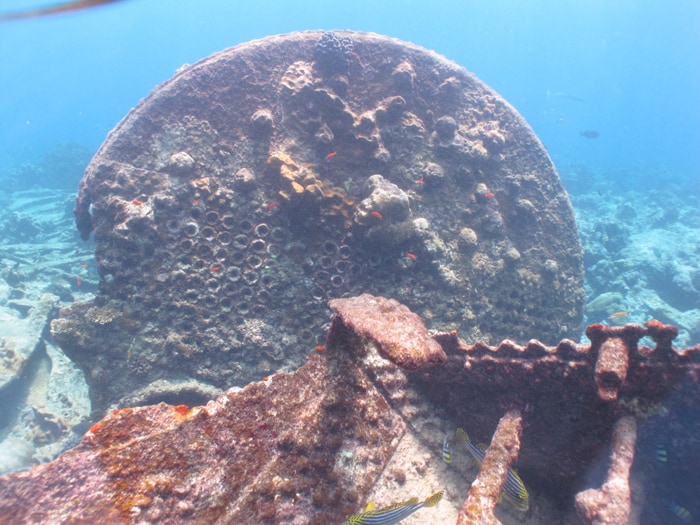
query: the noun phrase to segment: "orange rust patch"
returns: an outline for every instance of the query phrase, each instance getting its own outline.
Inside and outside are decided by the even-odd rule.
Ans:
[[[125,414],[123,415],[130,413],[132,409],[128,407],[127,408],[117,409],[112,412],[112,416],[116,416],[121,414]]]
[[[89,432],[94,434],[100,430],[102,426],[103,425],[99,422],[96,422],[89,430]]]
[[[185,405],[178,405],[173,407],[173,408],[179,415],[183,417],[187,417],[191,412],[191,408],[189,406]]]

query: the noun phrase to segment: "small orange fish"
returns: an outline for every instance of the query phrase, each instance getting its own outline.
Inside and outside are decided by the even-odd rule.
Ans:
[[[88,264],[86,263],[82,263],[81,266],[81,268],[87,268],[88,266]]]
[[[143,202],[139,200],[135,199],[131,202],[135,205],[139,206],[143,204]]]
[[[268,211],[268,212],[280,206],[280,202],[278,201],[272,201],[266,205],[266,211]]]
[[[220,270],[221,269],[220,266],[213,266],[211,269],[212,272],[216,272]]]
[[[406,253],[406,255],[411,261],[415,261],[417,258],[418,257],[414,254],[409,252],[410,253]]]
[[[487,192],[484,196],[488,198],[492,198],[495,197],[495,194],[490,192],[488,194]]]
[[[372,211],[371,214],[373,216],[379,219],[382,219],[382,214],[380,212],[376,211]]]
[[[609,320],[618,319],[623,318],[629,315],[629,311],[619,311],[611,314],[608,317]]]
[[[315,348],[316,351],[320,353],[321,353],[325,352],[326,348],[325,345],[317,345]]]
[[[194,206],[198,206],[199,205],[199,201],[197,199],[193,199],[193,204]]]
[[[418,185],[422,185],[424,182],[424,177],[422,177],[414,182]]]
[[[330,152],[332,153],[327,154],[325,158],[328,159],[332,158],[332,157],[336,156],[337,152],[333,151],[335,152]]]
[[[76,279],[76,284],[77,286],[81,286],[82,282],[83,281],[79,278]]]

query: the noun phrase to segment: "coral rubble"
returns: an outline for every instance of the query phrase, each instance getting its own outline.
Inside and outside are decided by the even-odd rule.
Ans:
[[[76,225],[84,238],[94,235],[97,266],[102,280],[95,300],[63,309],[51,332],[70,357],[86,371],[95,409],[103,413],[154,382],[193,380],[218,390],[247,384],[275,370],[297,366],[323,336],[327,299],[371,292],[395,298],[426,318],[433,330],[457,329],[470,340],[496,341],[534,331],[547,343],[580,335],[583,297],[582,253],[570,203],[550,159],[529,127],[504,100],[464,69],[425,49],[377,35],[339,31],[298,33],[268,38],[225,50],[184,69],[141,102],[110,135],[85,172],[75,206]]]
[[[0,214],[0,400],[0,472],[28,467],[38,462],[47,461],[78,441],[91,412],[87,385],[79,368],[67,358],[49,337],[48,328],[51,320],[56,317],[59,307],[90,297],[96,286],[91,245],[79,246],[79,239],[71,227],[73,220],[71,209],[75,193],[45,188],[13,192],[10,199],[0,195],[4,202]],[[52,169],[67,168],[72,149],[66,148],[63,155],[46,157],[60,162]],[[73,161],[79,163],[79,154]]]

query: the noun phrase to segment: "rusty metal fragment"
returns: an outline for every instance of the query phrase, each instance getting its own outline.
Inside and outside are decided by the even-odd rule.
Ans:
[[[415,370],[427,366],[445,363],[446,357],[445,353],[439,343],[431,337],[420,317],[395,300],[363,294],[357,297],[330,300],[329,305],[337,314],[340,321],[351,330],[376,344],[382,356],[388,359],[405,370]],[[333,338],[332,331],[329,340]]]
[[[518,472],[529,492],[544,501],[572,501],[613,436],[610,470],[602,488],[582,492],[576,500],[578,512],[587,525],[624,524],[630,513],[630,465],[654,462],[654,425],[667,427],[667,438],[682,445],[669,450],[668,475],[695,481],[688,468],[700,434],[697,402],[700,370],[700,346],[678,351],[669,346],[676,328],[653,321],[644,326],[608,327],[597,324],[589,328],[590,346],[565,340],[553,348],[533,340],[523,347],[507,340],[495,348],[482,343],[467,346],[454,331],[428,335],[420,319],[396,301],[366,295],[332,302],[337,313],[325,346],[293,374],[278,373],[238,391],[231,390],[203,407],[160,405],[118,410],[93,426],[80,444],[51,463],[0,477],[0,522],[160,522],[307,523],[317,525],[337,523],[362,510],[378,489],[388,503],[415,496],[415,483],[430,483],[432,491],[445,487],[446,498],[425,516],[437,523],[497,523],[493,512],[509,468],[517,458]],[[444,424],[460,426],[481,442],[497,426],[474,486],[463,504],[468,481],[447,474],[438,457],[443,436],[434,430]],[[599,360],[608,350],[613,357],[626,351],[628,366],[614,399],[601,398],[596,378]],[[526,518],[560,524],[542,505],[532,505]],[[656,479],[635,479],[653,499]],[[638,347],[641,336],[656,340],[656,348]],[[640,429],[638,446],[636,422],[647,421]],[[441,345],[444,354],[435,351],[431,342]],[[393,363],[416,369],[409,373]],[[379,352],[393,360],[379,359]]]
[[[620,389],[626,378],[628,367],[628,349],[622,339],[614,337],[606,340],[600,347],[599,353],[595,368],[595,380],[598,391],[598,396],[605,401],[611,401],[616,399]]]
[[[494,516],[494,510],[498,502],[507,478],[509,468],[518,457],[523,420],[521,413],[517,410],[509,410],[500,420],[483,460],[477,479],[473,482],[458,518],[457,525],[500,525],[500,521]]]
[[[52,462],[0,477],[0,523],[256,523],[261,524],[290,523],[299,518],[310,524],[338,523],[351,514],[374,484],[405,431],[405,426],[348,351],[312,355],[304,366],[292,374],[279,373],[262,382],[256,382],[239,391],[230,391],[201,407],[158,405],[116,410],[92,427],[79,445]],[[365,457],[361,465],[346,460],[355,457]]]
[[[629,325],[618,327],[591,324],[586,333],[592,342],[586,346],[566,339],[553,347],[534,340],[522,346],[508,340],[495,347],[479,342],[467,345],[453,331],[434,335],[448,355],[445,366],[418,371],[413,377],[425,395],[438,406],[447,407],[452,419],[483,441],[486,437],[482,429],[493,428],[508,406],[522,407],[526,428],[518,461],[519,471],[526,485],[562,501],[572,499],[591,466],[607,446],[613,427],[622,415],[644,418],[665,413],[670,398],[678,404],[697,397],[700,380],[700,345],[679,351],[670,346],[677,328],[651,320],[643,326]],[[689,446],[697,441],[684,435],[698,427],[692,418],[672,418],[665,416],[664,421],[671,421],[674,439],[687,441]],[[645,336],[657,343],[653,348],[638,344]],[[678,409],[692,414],[696,409],[689,406]]]
[[[615,425],[610,458],[611,462],[606,481],[600,489],[589,489],[576,495],[576,507],[578,514],[587,525],[618,525],[628,523],[631,507],[631,499],[629,475],[635,455],[635,446],[637,438],[637,425],[634,417],[628,416],[619,420]]]

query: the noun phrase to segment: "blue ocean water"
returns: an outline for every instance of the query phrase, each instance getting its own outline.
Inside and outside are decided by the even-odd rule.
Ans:
[[[700,253],[697,248],[700,237],[700,98],[700,4],[695,0],[657,2],[650,0],[610,0],[376,1],[319,1],[129,0],[69,14],[0,24],[0,187],[15,174],[18,166],[41,163],[58,148],[70,143],[76,162],[66,161],[67,169],[49,172],[55,180],[24,181],[26,186],[77,187],[83,160],[85,164],[119,120],[157,85],[171,77],[182,64],[195,62],[219,50],[268,35],[308,29],[347,29],[385,34],[431,49],[462,65],[500,93],[526,118],[549,152],[572,196],[586,253],[588,301],[612,292],[621,295],[615,310],[629,311],[628,321],[643,322],[656,312],[649,305],[658,298],[676,310],[669,320],[685,322],[683,344],[697,344],[700,336]],[[46,5],[42,0],[2,2],[2,13]],[[586,322],[611,322],[605,309],[588,311]],[[646,273],[633,268],[637,256],[653,262]]]
[[[254,2],[131,0],[77,13],[4,24],[0,31],[0,58],[3,65],[0,92],[0,156],[3,164],[30,159],[61,142],[75,141],[95,150],[120,118],[159,83],[169,78],[180,65],[197,61],[218,50],[256,38],[303,29],[336,28],[376,32],[413,42],[447,56],[476,74],[513,104],[533,127],[562,171],[567,164],[584,164],[593,170],[632,178],[644,170],[673,173],[672,178],[697,177],[700,107],[696,99],[700,86],[697,50],[700,46],[700,5],[692,0],[680,0],[670,4],[643,0],[605,1],[529,1],[499,0],[491,2],[419,1],[258,1]],[[4,12],[46,4],[34,0],[2,3]],[[579,132],[591,129],[600,132],[599,140],[583,140]]]
[[[377,32],[412,42],[435,51],[467,68],[505,97],[529,122],[548,150],[572,196],[590,266],[628,247],[632,233],[652,230],[658,214],[685,227],[697,227],[697,213],[692,213],[700,191],[698,168],[700,164],[700,103],[700,62],[696,51],[700,46],[700,4],[692,0],[680,0],[669,4],[640,0],[610,1],[531,1],[497,0],[492,2],[418,1],[262,1],[258,2],[129,0],[63,15],[18,21],[0,26],[0,180],[17,177],[17,167],[39,162],[61,145],[70,144],[74,149],[62,169],[42,168],[45,174],[36,184],[75,188],[84,165],[118,121],[157,85],[171,77],[180,65],[196,62],[214,52],[256,38],[298,30],[335,28]],[[681,311],[699,307],[700,272],[684,269],[678,292],[660,292],[682,297]],[[4,2],[3,13],[45,5],[39,0]],[[608,282],[588,290],[592,298],[611,289]],[[697,255],[689,246],[685,268],[697,262]],[[694,237],[680,230],[675,235],[692,245]],[[655,238],[637,239],[638,246],[656,243]],[[30,173],[23,177],[25,186],[34,180]],[[65,146],[57,155],[66,157]]]

